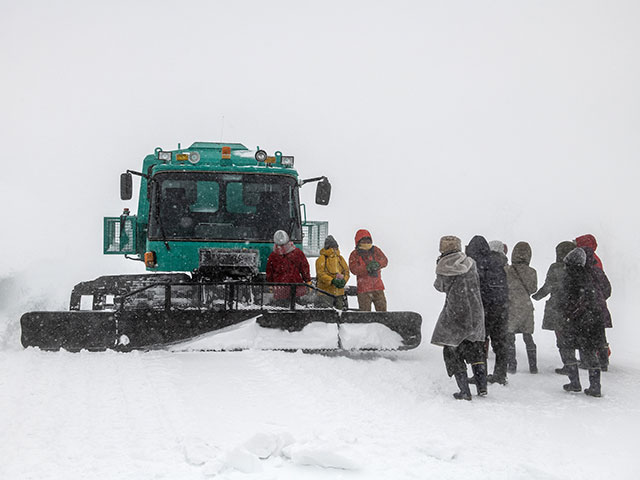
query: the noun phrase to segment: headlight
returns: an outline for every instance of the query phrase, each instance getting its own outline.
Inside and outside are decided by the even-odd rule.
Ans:
[[[197,164],[200,160],[200,156],[199,152],[190,152],[189,155],[189,162],[193,164]]]
[[[163,151],[159,151],[161,152],[158,152],[158,158],[163,161],[170,162],[172,157],[172,152]]]
[[[281,163],[283,167],[293,167],[294,165],[294,156],[282,156],[281,159]]]
[[[262,150],[258,150],[255,155],[255,158],[257,162],[265,162],[268,156],[266,151]]]

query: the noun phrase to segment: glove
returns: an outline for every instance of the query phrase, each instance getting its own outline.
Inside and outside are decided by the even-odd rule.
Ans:
[[[336,287],[336,288],[341,289],[345,286],[346,283],[344,279],[342,279],[334,278],[331,283]]]
[[[374,260],[372,261],[370,261],[366,266],[368,273],[373,273],[379,270],[380,268],[380,263]]]

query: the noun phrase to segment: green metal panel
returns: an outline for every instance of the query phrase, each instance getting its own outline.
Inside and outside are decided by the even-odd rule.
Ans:
[[[273,249],[273,243],[258,243],[210,242],[188,241],[168,241],[170,250],[167,250],[165,244],[161,241],[147,241],[147,251],[154,251],[156,254],[157,268],[146,268],[150,271],[162,272],[172,272],[181,271],[190,272],[199,267],[199,249],[204,248],[229,249],[239,250],[246,249],[259,250],[259,270],[265,273],[267,260]],[[303,247],[299,244],[295,246]]]
[[[104,235],[103,250],[104,254],[136,254],[136,216],[123,216],[121,217],[104,217]]]

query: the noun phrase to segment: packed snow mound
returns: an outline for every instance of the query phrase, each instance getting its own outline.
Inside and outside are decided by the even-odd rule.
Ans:
[[[286,431],[275,433],[257,433],[243,443],[224,450],[198,439],[191,439],[185,442],[185,458],[189,464],[202,467],[202,473],[208,478],[235,471],[247,474],[256,474],[264,471],[268,464],[270,468],[288,463],[306,467],[315,467],[346,470],[361,470],[360,454],[357,449],[357,439],[345,439],[335,435],[329,438],[317,436],[300,440],[296,440],[292,434]]]
[[[223,329],[200,336],[195,339],[172,346],[171,351],[201,351],[241,350],[250,349],[261,350],[284,349],[288,350],[307,349],[336,349],[338,345],[338,328],[336,324],[317,322],[310,323],[298,332],[293,332],[277,329],[261,327],[256,322],[257,317]]]
[[[339,324],[319,322],[313,322],[305,326],[301,331],[295,332],[259,326],[256,317],[244,322],[171,346],[170,351],[216,351],[249,350],[272,350],[276,349],[289,350],[336,350],[340,348],[347,350],[371,349],[392,350],[397,349],[403,345],[401,336],[384,325],[376,323],[366,324]]]
[[[398,349],[404,344],[401,336],[384,325],[378,323],[364,324],[350,324],[346,323],[339,325],[339,332],[342,348],[346,350],[371,349],[392,350]]]

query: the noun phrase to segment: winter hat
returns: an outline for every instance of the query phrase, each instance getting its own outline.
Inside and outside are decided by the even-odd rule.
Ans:
[[[488,242],[490,250],[496,252],[501,253],[505,253],[504,245],[502,241],[497,240],[493,240]]]
[[[586,263],[586,252],[582,248],[578,247],[579,248],[575,248],[564,257],[564,263],[568,265],[580,266],[584,267]]]
[[[286,232],[282,230],[277,230],[279,231],[276,231],[273,238],[275,245],[283,245],[287,244],[290,240],[289,236]]]
[[[460,252],[462,249],[461,241],[457,236],[447,235],[449,236],[444,236],[440,239],[439,250],[441,254],[445,254],[455,252]]]
[[[325,238],[324,247],[326,249],[334,248],[338,250],[339,246],[337,242],[334,238],[333,236],[329,235]]]

